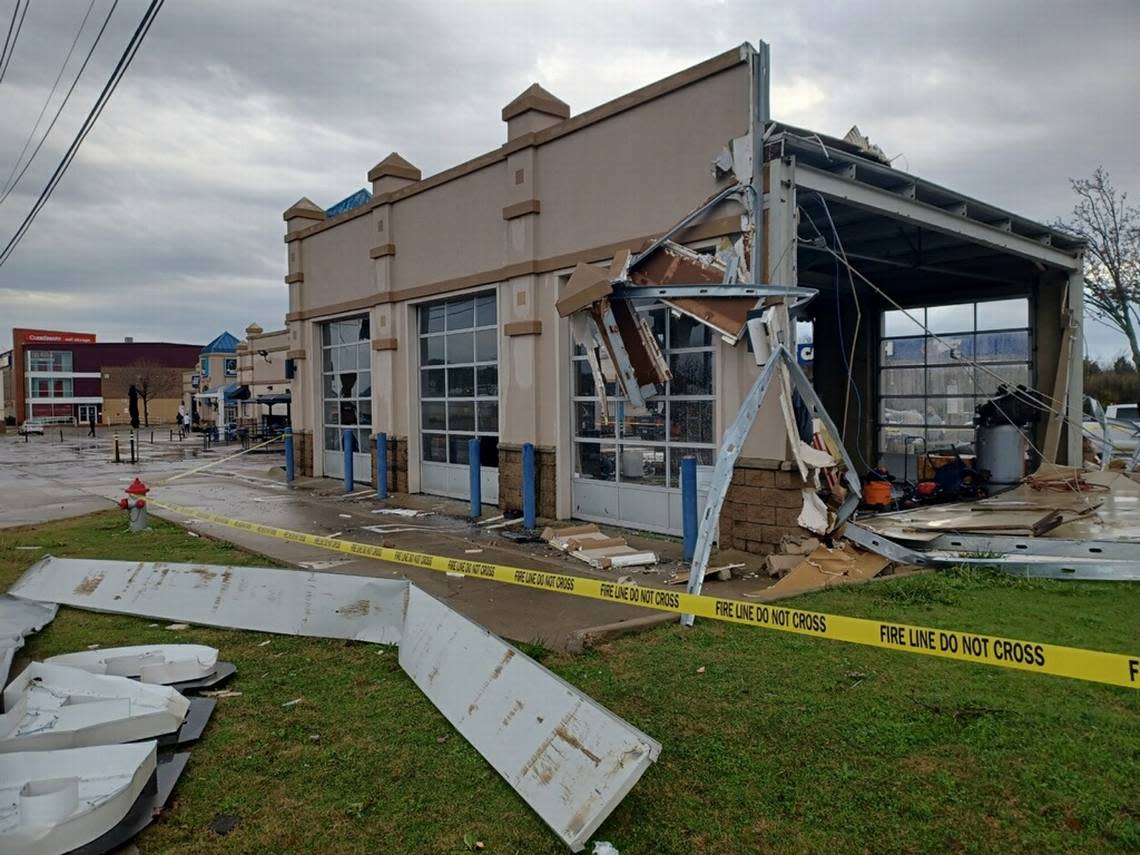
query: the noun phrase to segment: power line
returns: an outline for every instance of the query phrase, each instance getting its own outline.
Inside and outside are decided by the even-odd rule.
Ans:
[[[20,7],[20,0],[16,0],[13,10],[12,17],[6,35],[3,48],[0,52],[0,66],[2,66],[7,54],[11,38]]]
[[[64,155],[32,209],[0,253],[0,267],[6,262],[56,188],[74,159],[75,155],[97,120],[137,53],[165,0],[152,0],[98,98],[69,148]]]
[[[81,78],[117,7],[119,0],[114,0],[77,74],[64,98],[61,102],[51,122],[40,139],[28,160],[24,165],[12,184],[0,196],[0,205],[14,191],[36,157],[59,118]]]
[[[7,70],[11,63],[11,59],[27,13],[31,0],[26,0],[21,13],[13,35],[11,23],[9,29],[9,34],[11,38],[10,46],[7,37],[5,43],[5,48],[6,56],[0,56],[0,83],[2,83]],[[14,23],[16,19],[16,13],[19,9],[19,0],[17,0],[16,9],[14,8],[13,19]]]
[[[66,68],[93,9],[96,0],[90,0],[88,8],[50,91],[24,144],[5,182],[3,192],[5,198],[12,179],[37,130],[49,104],[53,97]],[[4,201],[0,197],[0,202]]]

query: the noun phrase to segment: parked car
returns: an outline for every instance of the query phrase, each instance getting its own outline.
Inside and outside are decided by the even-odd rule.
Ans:
[[[18,431],[19,435],[44,435],[45,430],[43,423],[34,421],[28,420],[21,425]]]
[[[1114,404],[1108,405],[1105,409],[1105,414],[1108,419],[1118,419],[1131,421],[1140,427],[1140,407],[1136,404]]]

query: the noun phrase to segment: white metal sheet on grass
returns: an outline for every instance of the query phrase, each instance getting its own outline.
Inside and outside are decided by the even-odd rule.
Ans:
[[[77,668],[33,662],[4,689],[4,713],[0,717],[0,752],[59,749],[128,742],[151,738],[173,732],[181,725],[189,709],[189,701],[173,688],[148,685],[124,677],[91,674]]]
[[[156,769],[156,742],[149,741],[137,744],[97,746],[58,750],[19,752],[0,755],[0,852],[30,855],[57,855],[76,849],[108,832],[124,818]]]
[[[15,651],[22,647],[24,637],[34,631],[38,631],[53,620],[59,607],[52,603],[42,603],[20,599],[4,593],[0,597],[0,682],[6,682]]]
[[[390,644],[399,642],[408,585],[407,581],[284,569],[153,562],[132,562],[47,557],[33,565],[9,590],[18,597],[94,610],[204,625],[304,636],[345,639]]]
[[[81,651],[49,657],[43,662],[81,669],[89,673],[138,678],[141,682],[151,684],[169,684],[201,679],[214,673],[217,667],[218,649],[198,644],[153,644],[128,646]]]
[[[615,715],[492,633],[413,586],[409,593],[407,616],[398,662],[429,699],[574,852],[579,850],[660,753],[660,743]]]

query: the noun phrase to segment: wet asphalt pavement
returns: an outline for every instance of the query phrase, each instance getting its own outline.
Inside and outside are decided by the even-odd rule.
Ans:
[[[120,432],[121,463],[114,463],[112,437],[104,430],[94,441],[78,432],[23,439],[11,433],[0,437],[0,527],[28,525],[111,508],[135,476],[155,487],[153,497],[233,518],[340,538],[499,564],[616,580],[627,576],[638,584],[659,585],[679,568],[680,543],[669,539],[628,537],[632,546],[656,550],[664,560],[649,570],[598,571],[543,544],[513,544],[498,532],[466,522],[467,503],[426,495],[399,495],[380,502],[364,483],[347,497],[340,482],[328,479],[299,479],[292,485],[285,484],[280,450],[258,451],[221,462],[242,449],[237,444],[217,445],[205,452],[200,438],[170,441],[168,429],[155,429],[153,445],[147,428],[142,431],[135,465],[129,462],[126,433]],[[204,535],[228,541],[281,562],[323,571],[383,577],[405,577],[502,637],[562,649],[574,633],[595,626],[660,614],[653,611],[468,578],[457,578],[435,571],[349,556],[187,518],[152,507],[152,512]],[[716,584],[716,594],[731,595],[763,585],[755,578]],[[384,507],[411,507],[430,514],[412,518],[373,513]],[[159,482],[206,464],[208,468],[164,484]],[[485,518],[499,513],[494,507],[484,506]]]

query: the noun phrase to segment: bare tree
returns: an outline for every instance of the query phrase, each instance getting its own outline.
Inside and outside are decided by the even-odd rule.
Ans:
[[[143,359],[131,364],[128,372],[143,406],[143,424],[149,427],[149,403],[162,398],[181,397],[182,387],[181,373],[180,369],[164,366],[152,360]]]
[[[1138,340],[1140,285],[1140,209],[1128,203],[1127,192],[1117,192],[1104,168],[1099,166],[1090,178],[1071,179],[1070,183],[1077,198],[1070,220],[1057,222],[1058,226],[1084,239],[1088,244],[1085,256],[1085,300],[1096,315],[1122,332],[1130,346],[1132,370],[1140,372],[1140,344]]]

